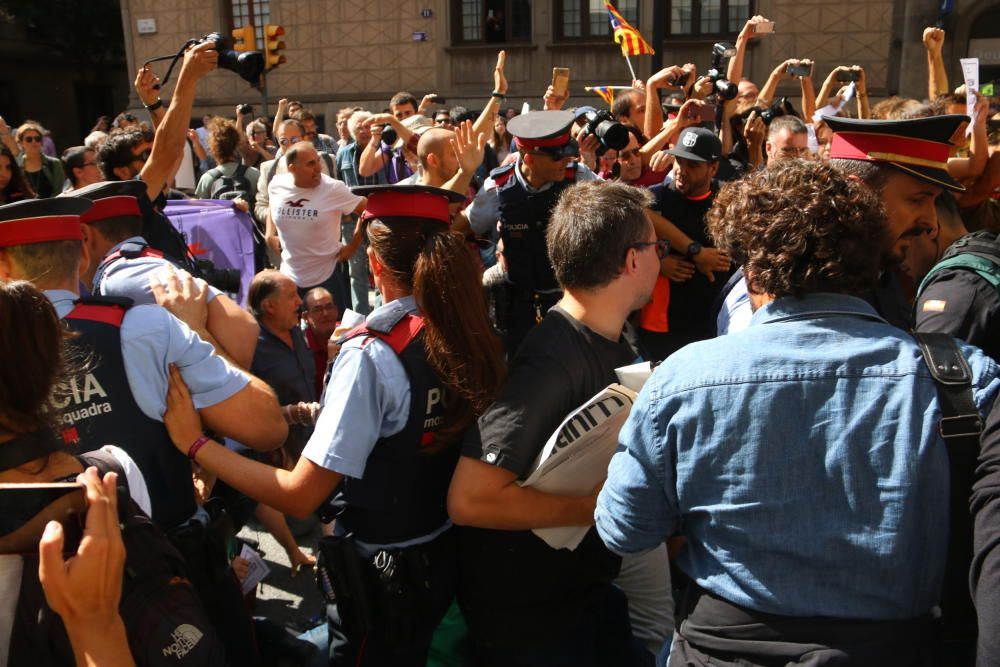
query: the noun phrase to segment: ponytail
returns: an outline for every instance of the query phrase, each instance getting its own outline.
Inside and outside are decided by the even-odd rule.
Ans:
[[[436,445],[445,446],[456,441],[461,434],[493,400],[506,374],[502,346],[490,322],[479,272],[462,237],[448,230],[443,223],[422,219],[387,218],[371,221],[368,234],[374,251],[399,283],[411,287],[416,303],[424,318],[424,340],[429,364],[450,393],[442,428],[437,433]]]

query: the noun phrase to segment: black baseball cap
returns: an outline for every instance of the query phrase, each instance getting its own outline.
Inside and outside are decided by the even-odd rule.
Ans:
[[[676,157],[698,162],[715,162],[722,158],[722,144],[718,136],[710,130],[699,127],[688,127],[682,131],[675,146],[666,152]]]

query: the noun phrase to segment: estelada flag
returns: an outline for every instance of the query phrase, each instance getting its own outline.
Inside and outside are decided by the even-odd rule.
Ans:
[[[598,95],[610,106],[612,106],[614,102],[614,91],[607,86],[595,86],[590,88],[590,90]]]
[[[603,0],[608,12],[615,42],[620,45],[623,55],[628,56],[634,55],[653,54],[654,50],[643,38],[637,29],[631,26],[612,4],[607,0]]]

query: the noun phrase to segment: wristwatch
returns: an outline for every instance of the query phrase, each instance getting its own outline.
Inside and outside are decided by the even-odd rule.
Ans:
[[[696,241],[692,241],[688,246],[686,252],[686,257],[690,259],[695,257],[700,253],[702,249],[702,245]]]

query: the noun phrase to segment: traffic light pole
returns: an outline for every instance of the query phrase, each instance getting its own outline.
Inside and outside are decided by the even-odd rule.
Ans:
[[[263,110],[262,114],[264,118],[269,119],[269,103],[267,85],[267,79],[266,72],[261,74],[260,80],[261,82],[260,88],[262,95],[262,100]]]

